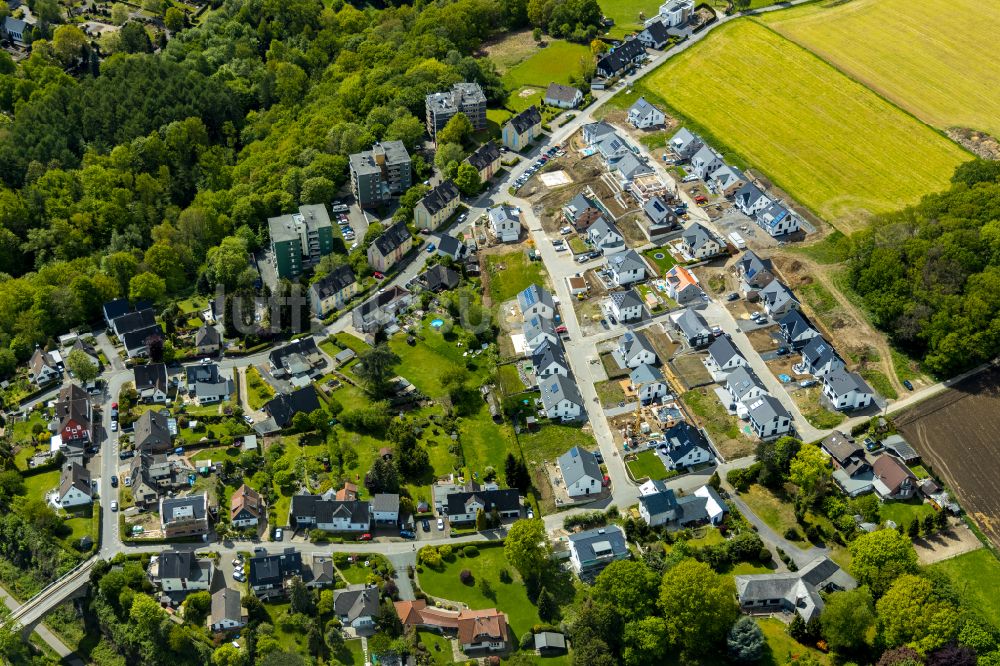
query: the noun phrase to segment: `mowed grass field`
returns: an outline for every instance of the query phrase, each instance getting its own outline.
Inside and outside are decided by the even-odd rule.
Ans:
[[[592,57],[589,46],[558,40],[550,40],[547,46],[539,49],[529,57],[507,70],[503,77],[503,82],[512,91],[507,102],[508,107],[517,111],[523,110],[534,104],[539,104],[549,84],[553,82],[563,84],[569,84],[571,75],[581,73],[581,58],[589,61]]]
[[[706,138],[718,148],[728,148],[768,176],[783,190],[846,233],[865,226],[868,214],[887,212],[915,202],[927,193],[945,189],[956,165],[972,158],[969,153],[813,55],[760,24],[738,20],[713,31],[703,41],[662,65],[640,87],[665,100],[678,114],[692,120],[692,129],[705,131]]]
[[[995,3],[978,0],[922,0],[916,3],[905,0],[854,0],[831,7],[818,3],[763,15],[758,19],[930,124],[942,129],[955,126],[985,131],[995,136],[1000,135],[1000,62],[997,58],[997,36],[1000,32],[1000,14]]]

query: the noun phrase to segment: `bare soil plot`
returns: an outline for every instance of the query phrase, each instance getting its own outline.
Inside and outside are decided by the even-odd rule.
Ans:
[[[670,368],[679,381],[683,383],[685,389],[689,390],[693,388],[708,385],[713,381],[711,376],[704,364],[705,354],[684,354],[671,360],[669,364]]]
[[[746,334],[754,350],[759,353],[763,352],[774,351],[784,343],[778,331],[778,326],[770,326],[768,327],[754,330]]]
[[[965,524],[953,522],[951,526],[946,532],[939,532],[929,539],[919,538],[913,542],[920,564],[927,565],[949,559],[982,548],[982,543]]]
[[[995,435],[1000,429],[1000,369],[994,368],[968,379],[914,407],[895,419],[896,426],[923,457],[924,466],[941,477],[982,531],[996,546],[1000,546],[1000,474],[1000,439]]]
[[[676,354],[681,345],[664,332],[662,327],[655,324],[641,331],[646,335],[658,356],[661,362],[671,358]]]

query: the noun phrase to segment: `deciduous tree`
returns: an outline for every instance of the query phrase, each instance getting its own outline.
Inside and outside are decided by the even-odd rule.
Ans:
[[[551,549],[543,522],[537,519],[533,520],[517,520],[510,526],[504,544],[504,553],[508,561],[521,575],[525,580],[536,579],[550,563],[550,555]]]
[[[960,615],[958,609],[949,601],[937,594],[931,581],[925,578],[910,574],[900,575],[876,605],[881,635],[886,645],[893,647],[910,646],[923,653],[942,647],[954,639],[958,631]]]
[[[832,650],[839,653],[849,652],[863,645],[868,630],[875,621],[873,602],[869,591],[862,586],[854,590],[835,592],[828,597],[820,618],[822,635]]]
[[[688,559],[679,563],[664,575],[660,590],[659,605],[664,616],[670,640],[685,653],[694,654],[704,646],[721,643],[738,615],[734,585],[732,581],[715,573],[707,564]]]
[[[879,530],[859,536],[851,545],[850,550],[852,555],[851,570],[860,585],[867,585],[876,598],[885,593],[899,575],[916,572],[917,562],[916,554],[909,539],[894,530]]]
[[[66,368],[71,371],[77,380],[84,384],[91,382],[96,379],[99,373],[99,369],[89,357],[86,353],[79,349],[74,349],[67,355],[65,360]]]

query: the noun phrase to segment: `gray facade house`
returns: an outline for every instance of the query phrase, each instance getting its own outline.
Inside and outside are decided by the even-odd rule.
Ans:
[[[754,614],[768,614],[775,611],[794,612],[807,622],[819,617],[825,605],[820,593],[855,589],[857,582],[831,560],[821,556],[811,562],[797,572],[789,573],[742,575],[735,576],[738,601],[743,612]]]
[[[363,208],[374,208],[385,204],[393,197],[404,193],[412,184],[411,159],[402,141],[386,141],[374,145],[371,150],[349,155],[350,165],[351,187],[358,203]]]
[[[573,447],[558,458],[557,462],[563,478],[563,482],[568,494],[572,498],[576,498],[599,494],[602,488],[603,475],[598,462],[594,454],[578,447]]]
[[[678,220],[677,216],[671,208],[658,196],[653,196],[643,205],[643,211],[650,222],[649,230],[651,235],[658,235],[675,229],[678,225]]]
[[[615,524],[604,528],[598,528],[574,534],[569,536],[570,560],[575,571],[582,577],[594,577],[609,564],[613,561],[629,559],[631,554],[628,548],[623,530]]]
[[[168,426],[168,419],[164,413],[152,410],[141,413],[134,425],[134,444],[137,451],[143,453],[163,453],[171,448],[171,436]]]
[[[583,99],[583,94],[579,89],[569,86],[562,85],[557,83],[550,83],[543,98],[543,103],[547,105],[565,109],[570,109],[575,108],[580,104]]]
[[[425,100],[427,132],[435,142],[438,130],[443,129],[449,120],[460,112],[465,114],[475,131],[485,129],[487,125],[486,112],[487,102],[486,97],[478,83],[462,82],[453,85],[451,90],[427,95]]]
[[[681,334],[689,346],[693,348],[699,348],[708,344],[713,338],[713,334],[704,318],[698,312],[692,308],[687,308],[678,315],[671,315],[675,327]]]
[[[682,160],[688,160],[703,147],[704,143],[699,136],[693,133],[683,126],[671,138],[669,144],[670,150]]]

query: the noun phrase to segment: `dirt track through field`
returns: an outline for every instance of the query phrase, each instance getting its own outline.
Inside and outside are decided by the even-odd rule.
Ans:
[[[846,349],[863,349],[867,347],[874,348],[879,357],[877,362],[868,361],[869,368],[877,369],[887,377],[897,392],[901,394],[905,392],[893,367],[891,350],[883,335],[872,328],[865,313],[848,299],[833,282],[829,273],[830,266],[822,265],[802,255],[786,255],[776,254],[772,259],[775,268],[781,280],[794,291],[800,285],[818,281],[836,300],[841,313],[847,321],[835,331],[829,330],[822,320],[813,313],[808,311],[814,324],[819,327],[825,338],[832,343],[843,354]]]
[[[1000,370],[993,369],[971,378],[926,401],[895,419],[896,425],[921,455],[925,463],[943,480],[978,526],[996,546],[1000,548],[1000,474],[1000,439],[995,435],[1000,429]]]

